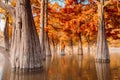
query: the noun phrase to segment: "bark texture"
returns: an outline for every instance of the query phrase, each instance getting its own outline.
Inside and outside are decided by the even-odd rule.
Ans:
[[[104,0],[101,0],[98,4],[98,35],[97,46],[97,50],[96,57],[95,58],[97,62],[110,62],[110,60],[108,46],[106,38],[105,30],[105,26],[104,13]]]
[[[6,18],[5,22],[4,35],[4,40],[5,48],[8,49],[9,49],[9,35],[8,26],[9,26],[8,23],[9,25],[8,17],[7,13],[8,14],[7,12],[5,16]]]
[[[42,66],[42,64],[40,46],[39,40],[35,27],[32,14],[30,2],[29,0],[16,0],[16,15],[17,16],[13,17],[14,21],[14,25],[15,25],[13,28],[12,39],[10,52],[11,56],[10,55],[11,59],[11,64],[12,68],[19,69],[26,69],[30,70],[32,69],[41,68]]]
[[[45,32],[45,46],[46,56],[51,56],[51,55],[50,42],[49,41],[48,32]],[[49,26],[48,25],[48,0],[45,0],[45,27]]]
[[[43,58],[44,60],[46,55],[45,54],[45,41],[44,38],[45,40],[44,35],[44,25],[45,27],[44,22],[44,15],[45,11],[44,13],[45,4],[45,0],[41,0],[41,9],[40,22],[40,38],[41,50],[42,56],[43,54]]]

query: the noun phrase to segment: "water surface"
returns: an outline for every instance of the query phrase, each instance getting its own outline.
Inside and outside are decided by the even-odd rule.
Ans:
[[[88,54],[84,54],[83,56],[75,54],[76,55],[70,55],[60,56],[62,55],[51,57],[47,57],[46,61],[44,61],[44,69],[43,71],[31,72],[27,73],[16,72],[12,72],[10,69],[10,64],[8,63],[6,63],[5,59],[4,59],[0,57],[0,80],[120,80],[120,54],[118,53],[111,53],[110,55],[111,60],[110,64],[108,63],[95,63],[94,60],[94,54],[91,54],[90,58],[89,56],[88,58]]]

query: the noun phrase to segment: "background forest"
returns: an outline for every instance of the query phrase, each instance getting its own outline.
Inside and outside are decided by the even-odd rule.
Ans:
[[[79,35],[80,33],[82,37],[82,41],[84,45],[87,45],[88,38],[89,36],[90,44],[96,44],[97,38],[98,23],[97,6],[96,2],[94,2],[94,0],[83,1],[85,0],[80,1],[74,0],[50,0],[48,3],[48,25],[44,27],[46,28],[44,30],[47,32],[50,39],[50,42],[54,41],[54,44],[59,44],[60,42],[64,42],[66,46],[69,45],[71,40],[73,41],[73,45],[77,45],[79,41]],[[120,18],[120,3],[116,0],[110,0],[104,8],[105,10],[105,22],[106,28],[107,40],[111,46],[120,46],[119,40],[120,38]],[[40,10],[41,2],[40,4],[39,0],[31,0],[32,11],[35,23],[35,24],[38,34],[40,34]],[[10,15],[8,13],[9,21],[9,37],[11,37],[12,31],[12,19]],[[5,17],[6,11],[1,8],[0,10],[1,14],[1,19],[5,20],[6,19]],[[15,0],[11,0],[10,3],[13,6],[17,5],[16,4]],[[3,35],[2,31],[1,33],[1,37]]]

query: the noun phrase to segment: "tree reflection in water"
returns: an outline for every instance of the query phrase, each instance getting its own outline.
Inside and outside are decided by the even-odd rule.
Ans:
[[[34,71],[28,72],[23,72],[15,71],[17,72],[13,71],[15,72],[11,71],[10,75],[10,79],[6,79],[9,80],[48,80],[48,76],[47,71],[48,73],[49,68],[52,64],[52,58],[51,57],[47,57],[44,65],[44,69],[42,70],[37,71],[33,72]],[[7,70],[7,69],[6,68],[6,70]],[[7,76],[7,75],[6,74],[6,76]],[[5,79],[4,78],[4,80],[5,80]]]
[[[94,58],[91,54],[90,58],[89,59],[88,54],[83,54],[85,55],[66,55],[62,56],[60,55],[51,57],[47,57],[46,60],[47,61],[42,62],[44,63],[44,70],[42,71],[25,73],[17,72],[12,72],[10,69],[12,68],[9,68],[10,64],[6,63],[4,67],[3,64],[0,65],[2,69],[3,69],[1,73],[2,77],[0,80],[120,80],[120,62],[119,57],[120,59],[120,54],[115,54],[111,56],[111,63],[95,63]]]
[[[45,72],[43,71],[44,72],[39,71],[41,72],[11,72],[10,80],[46,80],[45,77]]]
[[[48,72],[51,66],[53,61],[53,57],[46,57],[46,61],[45,68],[46,68],[45,75],[45,80],[48,80]]]
[[[110,74],[110,64],[108,63],[95,63],[96,67],[97,75],[98,80],[110,80],[110,77],[109,79],[110,76],[109,77]]]
[[[79,75],[81,78],[82,74],[83,64],[83,55],[78,55],[78,61],[79,71]]]

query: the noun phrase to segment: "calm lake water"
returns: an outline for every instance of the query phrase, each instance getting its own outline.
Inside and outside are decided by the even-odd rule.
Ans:
[[[91,54],[90,58],[89,56],[88,58],[88,54],[84,54],[83,56],[79,55],[70,55],[60,56],[48,57],[44,63],[44,69],[43,71],[24,73],[16,72],[12,72],[10,69],[10,65],[9,63],[5,63],[5,59],[2,58],[2,56],[0,56],[0,80],[120,80],[120,53],[111,53],[111,62],[109,63],[95,63],[94,60],[94,54]]]

